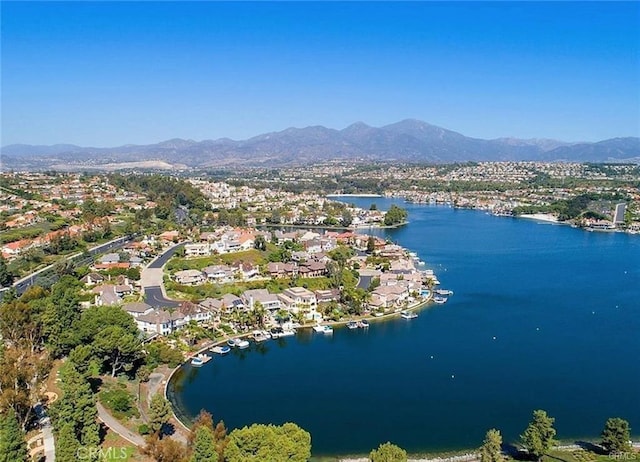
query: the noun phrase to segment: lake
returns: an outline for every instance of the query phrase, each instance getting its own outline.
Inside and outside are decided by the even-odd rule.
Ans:
[[[271,341],[215,359],[199,369],[184,365],[169,385],[169,396],[182,414],[193,418],[202,407],[233,428],[257,422],[280,424],[291,420],[312,433],[313,455],[364,454],[388,439],[411,452],[439,451],[478,447],[489,427],[501,429],[505,440],[515,442],[528,424],[534,409],[544,409],[555,419],[560,440],[597,439],[607,417],[625,417],[637,432],[640,428],[640,237],[616,233],[598,233],[523,219],[493,217],[483,212],[403,203],[399,200],[349,197],[346,201],[367,208],[374,202],[384,211],[393,202],[408,209],[410,223],[400,228],[372,231],[416,252],[436,274],[444,287],[455,292],[447,304],[424,308],[414,320],[396,319],[373,323],[367,331],[336,328],[332,337],[303,330],[295,337]]]

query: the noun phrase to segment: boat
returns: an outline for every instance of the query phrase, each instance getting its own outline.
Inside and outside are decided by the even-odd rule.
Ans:
[[[433,299],[434,302],[438,304],[443,304],[447,302],[448,298],[446,297],[439,296],[435,296]]]
[[[227,344],[228,346],[233,348],[238,346],[238,344],[237,344],[239,339],[229,339],[227,342]]]
[[[242,339],[237,339],[236,342],[236,347],[238,347],[240,349],[244,349],[248,347],[249,347],[250,343],[246,340]]]
[[[271,336],[271,338],[277,338],[282,337],[284,332],[282,328],[280,327],[272,327],[269,332]]]
[[[231,347],[222,345],[220,345],[215,347],[210,350],[214,353],[223,355],[228,353],[231,351]]]
[[[280,337],[284,337],[293,336],[297,333],[296,332],[294,329],[283,329],[282,334],[281,332]]]
[[[206,363],[212,359],[209,355],[202,353],[201,353],[191,359],[191,365],[195,367],[199,367]]]
[[[359,323],[359,327],[364,328],[368,328],[370,324],[369,324],[368,320],[361,320]]]
[[[414,313],[407,311],[401,311],[400,316],[405,319],[413,319],[418,317],[418,315]]]
[[[323,326],[318,324],[319,325],[314,326],[313,328],[315,332],[326,334],[331,334],[333,333],[333,329],[332,327],[327,325]]]
[[[252,335],[255,342],[259,343],[267,340],[272,337],[267,333],[267,332],[259,330],[255,330]]]
[[[420,266],[424,266],[425,264],[425,262],[421,260],[420,260],[416,263]]]
[[[347,323],[347,327],[350,329],[357,329],[358,327],[358,323],[354,321],[351,321]]]
[[[445,289],[437,289],[433,292],[439,295],[444,295],[448,296],[453,295],[453,291]]]

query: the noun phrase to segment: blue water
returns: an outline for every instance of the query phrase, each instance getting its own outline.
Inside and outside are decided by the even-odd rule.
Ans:
[[[500,428],[506,441],[516,441],[528,423],[533,409],[544,409],[555,418],[559,439],[597,438],[607,417],[618,416],[629,420],[633,428],[640,431],[640,237],[614,233],[594,233],[521,219],[491,217],[483,212],[404,204],[409,212],[410,223],[400,229],[375,231],[419,254],[447,288],[455,291],[447,304],[423,310],[417,319],[374,322],[368,330],[335,329],[332,338],[310,332],[218,358],[198,370],[186,365],[170,386],[173,401],[191,417],[204,407],[232,428],[256,422],[282,423],[291,420],[311,432],[314,454],[362,454],[388,439],[412,452],[478,447],[489,427]],[[367,208],[374,201],[384,210],[392,202],[387,199],[351,198],[347,200]]]

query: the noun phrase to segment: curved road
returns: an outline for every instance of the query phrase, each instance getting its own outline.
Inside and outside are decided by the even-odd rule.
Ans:
[[[186,243],[181,243],[170,248],[155,259],[145,268],[141,271],[141,284],[148,304],[155,307],[165,307],[169,308],[178,306],[180,303],[166,297],[163,285],[163,267],[176,252],[181,247]]]

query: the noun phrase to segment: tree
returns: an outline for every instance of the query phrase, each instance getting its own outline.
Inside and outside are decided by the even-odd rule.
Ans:
[[[601,435],[602,437],[602,446],[604,446],[609,453],[619,453],[631,450],[630,449],[630,427],[628,421],[621,418],[609,418],[606,422]]]
[[[372,462],[407,462],[407,455],[406,451],[398,446],[388,442],[387,443],[381,444],[378,448],[371,451],[369,458]]]
[[[0,413],[0,462],[12,462],[25,461],[27,457],[27,447],[23,432],[20,427],[14,410],[10,408],[7,412]]]
[[[274,461],[307,462],[311,455],[311,437],[309,433],[292,423],[286,423],[281,426],[257,424],[232,431],[229,437],[229,441],[224,453],[226,462],[261,462]]]
[[[375,250],[375,244],[376,242],[374,236],[369,236],[367,240],[367,245],[366,249],[367,253],[373,253]]]
[[[147,438],[147,444],[143,450],[144,453],[154,458],[158,462],[187,462],[187,450],[185,446],[176,440],[170,438],[160,439],[158,435],[154,434]]]
[[[254,248],[261,251],[265,251],[267,248],[267,244],[264,235],[260,234],[261,235],[257,235],[254,241]]]
[[[65,441],[64,448],[75,445],[96,447],[100,442],[99,429],[97,421],[97,411],[95,397],[87,378],[77,371],[72,363],[67,363],[60,369],[61,387],[64,396],[51,406],[51,416],[54,421],[54,426],[61,441]],[[76,454],[69,454],[70,458]],[[62,447],[62,442],[57,443]]]
[[[370,206],[369,210],[372,211],[376,211],[377,209],[377,204],[373,203]]]
[[[194,442],[192,448],[192,453],[189,462],[218,462],[218,455],[216,451],[213,432],[206,426],[201,426],[196,429]]]
[[[539,461],[541,460],[543,455],[550,449],[555,442],[554,439],[556,432],[553,426],[555,419],[548,416],[544,410],[537,410],[533,412],[533,419],[532,421],[521,436],[522,444],[527,451]]]
[[[14,277],[12,273],[8,270],[5,259],[0,255],[0,287],[6,287],[10,286],[13,282]]]
[[[397,206],[394,203],[390,208],[385,214],[384,221],[384,226],[391,226],[396,225],[402,223],[406,221],[408,215],[406,210]]]
[[[94,350],[98,356],[102,358],[106,366],[111,368],[111,376],[115,377],[116,373],[123,369],[127,370],[131,370],[135,361],[140,357],[141,351],[141,343],[138,337],[126,332],[121,326],[108,326],[100,331],[93,343]]]
[[[348,227],[352,224],[353,220],[353,216],[349,209],[345,208],[342,213],[341,220],[342,227],[343,226]]]
[[[501,451],[502,437],[498,429],[490,429],[486,434],[483,444],[480,449],[480,458],[481,462],[500,462],[504,460]]]
[[[149,425],[153,433],[160,434],[163,427],[169,420],[172,412],[170,403],[162,394],[158,393],[151,398],[149,413]]]

